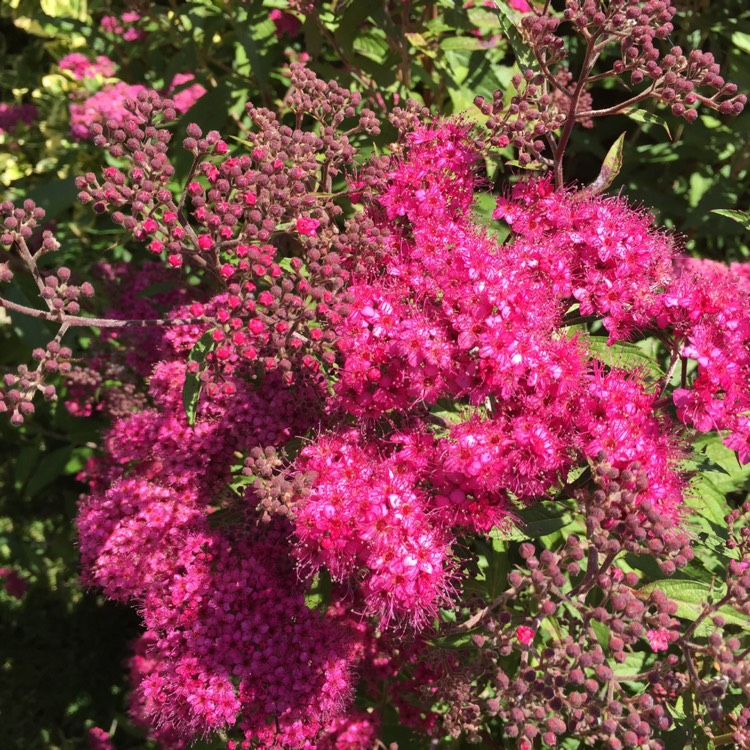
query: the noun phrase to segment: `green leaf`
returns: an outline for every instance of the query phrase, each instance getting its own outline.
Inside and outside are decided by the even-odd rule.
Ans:
[[[726,588],[724,584],[713,585],[704,582],[676,579],[666,579],[651,583],[639,589],[639,596],[647,597],[654,590],[660,590],[671,600],[677,604],[676,616],[689,621],[696,621],[709,603],[718,601],[726,594]],[[750,622],[748,618],[730,606],[722,606],[717,610],[717,614],[721,615],[728,624],[737,625],[750,633]],[[705,637],[716,629],[708,616],[696,629],[696,634]]]
[[[379,64],[384,63],[389,51],[388,42],[385,34],[381,29],[369,28],[364,31],[356,37],[353,43],[354,50],[359,54]]]
[[[491,600],[495,598],[507,588],[507,578],[510,571],[509,540],[500,528],[495,527],[490,532],[490,545],[483,540],[478,541],[479,549],[484,552],[479,558],[484,562],[479,565],[484,582],[484,595]]]
[[[586,192],[595,195],[602,193],[610,187],[618,175],[622,167],[623,161],[623,153],[624,141],[626,133],[624,131],[610,148],[603,161],[598,178],[586,188]]]
[[[732,34],[731,40],[734,46],[747,54],[750,54],[750,34],[737,31]]]
[[[621,111],[620,113],[625,115],[634,121],[646,124],[654,124],[664,128],[670,140],[672,140],[672,136],[667,122],[660,117],[652,113],[642,109],[631,107]]]
[[[25,488],[25,492],[32,497],[36,496],[39,492],[62,476],[74,450],[74,446],[68,445],[44,455],[39,463]]]
[[[440,47],[444,50],[477,50],[484,49],[484,45],[481,39],[474,37],[460,37],[445,37],[440,43]]]
[[[329,573],[325,568],[321,568],[313,580],[313,584],[310,590],[305,596],[305,603],[308,608],[312,610],[318,610],[324,614],[327,610],[331,600],[332,586],[332,581]]]
[[[45,210],[47,220],[54,219],[75,204],[77,200],[77,194],[74,176],[63,179],[52,179],[42,183],[30,191],[26,197],[32,200],[39,206]]]
[[[742,225],[744,229],[750,231],[750,212],[743,211],[732,209],[715,209],[710,212],[727,218],[728,218]]]
[[[67,17],[82,21],[88,21],[87,4],[87,0],[40,0],[41,9],[44,13],[53,18]]]
[[[658,363],[635,344],[619,341],[611,345],[607,344],[607,337],[585,335],[580,337],[587,347],[591,356],[609,367],[613,367],[630,370],[637,369],[642,370],[655,379],[660,379],[665,375]]]
[[[723,530],[725,526],[724,518],[730,511],[725,495],[716,485],[710,476],[702,475],[691,486],[692,491],[686,498],[686,505],[694,510],[698,515],[707,520],[716,527]]]
[[[191,427],[195,425],[196,412],[202,389],[203,383],[200,377],[203,368],[199,366],[195,372],[186,372],[182,395],[183,404],[188,422]],[[203,364],[207,355],[214,347],[216,343],[212,335],[215,329],[211,329],[203,335],[193,347],[189,356],[189,361]]]
[[[724,445],[720,435],[713,433],[709,433],[698,438],[693,445],[693,449],[701,456],[705,457],[705,463],[700,466],[700,478],[709,478],[716,491],[725,494],[741,489],[750,481],[750,464],[743,465],[739,463],[736,453]]]
[[[521,541],[532,539],[541,538],[558,531],[569,525],[573,519],[570,509],[560,504],[556,504],[552,507],[541,503],[524,509],[517,513],[518,523],[516,527],[505,535],[505,538],[511,541]],[[503,536],[503,532],[497,531],[499,535]]]
[[[459,633],[445,636],[429,641],[430,645],[434,647],[441,648],[457,649],[471,645],[472,633]]]
[[[20,490],[23,485],[27,482],[33,470],[37,467],[41,451],[37,445],[23,447],[19,452],[17,458],[10,464],[13,468],[14,472],[14,481],[16,489]]]
[[[497,18],[504,32],[507,37],[518,64],[521,69],[537,69],[536,61],[529,46],[516,26],[516,21],[521,15],[514,11],[504,2],[495,1]]]

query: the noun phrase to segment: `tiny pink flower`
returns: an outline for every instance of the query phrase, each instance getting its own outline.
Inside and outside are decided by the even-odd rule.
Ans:
[[[297,231],[303,235],[315,236],[320,223],[318,220],[305,217],[301,217],[297,219],[296,226]]]
[[[669,644],[669,632],[663,628],[656,629],[658,630],[651,629],[647,631],[647,638],[652,649],[655,652],[668,650]]]
[[[213,239],[208,235],[201,235],[198,239],[198,245],[200,249],[205,251],[210,250],[213,246]]]
[[[535,630],[527,626],[521,626],[516,629],[516,638],[522,645],[527,646],[532,642],[535,635]]]
[[[114,745],[111,740],[109,733],[98,727],[94,727],[89,730],[88,739],[88,750],[114,750]]]

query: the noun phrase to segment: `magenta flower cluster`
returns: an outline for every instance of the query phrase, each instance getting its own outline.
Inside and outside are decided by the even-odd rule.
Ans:
[[[30,125],[38,118],[38,110],[36,106],[31,104],[25,104],[15,105],[4,103],[0,103],[0,135],[7,133],[11,133],[17,128],[19,124]]]
[[[113,76],[116,70],[116,64],[110,59],[102,54],[92,61],[82,53],[75,52],[67,55],[60,59],[58,64],[61,70],[69,71],[75,80],[80,80],[88,78],[94,78],[98,75],[107,78]]]
[[[656,734],[672,726],[668,709],[693,679],[709,718],[730,685],[750,695],[741,641],[725,630],[720,607],[749,612],[747,508],[729,515],[731,560],[722,592],[683,634],[675,604],[661,591],[644,592],[624,557],[648,555],[665,577],[688,565],[694,555],[684,528],[691,485],[685,462],[694,433],[716,430],[742,463],[750,463],[750,276],[745,267],[693,262],[682,256],[676,240],[626,199],[560,185],[564,145],[574,121],[600,115],[558,69],[558,105],[533,73],[516,78],[519,97],[506,118],[501,94],[479,108],[491,119],[483,133],[462,119],[434,120],[412,101],[390,115],[397,137],[385,156],[361,157],[382,125],[356,94],[293,63],[285,117],[248,104],[251,129],[240,147],[191,123],[181,145],[193,160],[181,191],[169,150],[173,121],[206,92],[190,73],[174,77],[163,96],[142,84],[111,83],[70,107],[73,135],[107,151],[109,166],[76,179],[80,200],[111,219],[153,259],[137,270],[101,263],[96,270],[110,297],[108,319],[80,315],[93,286],[73,284],[71,270],[41,271],[37,259],[60,248],[48,231],[35,252],[31,239],[44,214],[29,200],[22,209],[2,203],[3,239],[36,282],[44,311],[2,299],[3,306],[60,325],[58,338],[33,354],[39,367],[6,374],[0,409],[22,424],[36,392],[57,398],[46,378],[57,371],[67,378],[69,411],[111,417],[102,452],[80,474],[89,487],[77,514],[83,581],[138,611],[144,627],[130,663],[132,718],[164,747],[179,750],[199,738],[223,732],[232,750],[256,747],[365,750],[376,742],[383,716],[356,703],[357,695],[391,702],[405,725],[426,733],[480,738],[483,722],[495,722],[518,747],[555,746],[566,733],[611,747],[660,747]],[[611,14],[568,0],[565,18],[590,39],[628,21],[620,62],[633,77],[652,62],[649,95],[674,105],[704,103],[731,115],[744,104],[705,57],[658,56],[658,40],[669,35],[674,8],[650,1],[638,17],[634,0],[612,0]],[[503,540],[524,511],[550,498],[583,516],[581,533],[563,536],[556,550],[521,544],[504,591],[471,593],[490,534]],[[483,161],[493,148],[512,145],[544,160],[542,137],[562,128],[548,175],[520,180],[496,201],[489,226],[476,210],[478,194],[487,188]],[[543,64],[562,60],[554,21],[514,0]],[[72,366],[73,352],[58,343],[69,327],[88,322],[109,331],[94,347],[92,367]],[[666,372],[654,356],[638,367],[619,357],[628,341],[648,335],[659,345]],[[634,697],[616,669],[632,655],[644,655],[643,694]],[[130,42],[142,37],[138,14],[103,19],[103,28]],[[70,55],[59,64],[77,79],[107,72],[105,64]],[[719,664],[721,686],[690,674],[697,657]],[[271,16],[278,33],[295,33],[297,17],[278,11]],[[440,641],[466,635],[467,660]],[[108,733],[95,728],[88,737],[93,748],[110,748]],[[717,632],[698,644],[692,635],[709,618]],[[144,301],[143,292],[177,277],[182,281]],[[689,81],[717,92],[693,100]],[[546,98],[532,118],[525,97]],[[312,13],[314,3],[289,3],[296,13]],[[2,264],[0,282],[12,280],[11,264]]]
[[[71,94],[70,113],[70,134],[77,140],[92,140],[91,125],[98,124],[114,129],[121,128],[131,117],[125,106],[127,99],[136,99],[140,94],[153,90],[143,84],[129,84],[123,81],[108,82],[92,94],[82,91]],[[72,53],[62,58],[58,64],[61,70],[69,71],[76,80],[103,78],[110,78],[115,74],[116,66],[114,62],[105,56],[99,56],[93,61],[81,53]],[[163,90],[164,95],[170,97],[177,113],[184,114],[206,93],[205,87],[195,81],[195,76],[191,73],[177,73]]]

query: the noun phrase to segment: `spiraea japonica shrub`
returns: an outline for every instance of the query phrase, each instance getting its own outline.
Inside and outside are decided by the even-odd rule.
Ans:
[[[739,114],[746,102],[708,54],[670,45],[675,9],[666,2],[568,2],[563,9],[514,3],[500,15],[522,68],[506,91],[477,100],[477,113],[445,118],[410,100],[384,114],[377,95],[327,82],[298,61],[288,67],[289,89],[277,107],[246,104],[247,132],[231,139],[193,123],[175,130],[180,105],[152,88],[124,91],[117,114],[98,109],[86,136],[102,154],[102,167],[77,177],[78,199],[150,256],[142,265],[101,261],[91,282],[44,259],[62,248],[35,202],[2,203],[3,283],[26,272],[38,290],[38,306],[0,295],[6,313],[54,323],[58,333],[5,379],[0,405],[15,426],[32,420],[39,396],[82,416],[97,412],[110,421],[97,453],[79,474],[89,487],[79,502],[77,524],[83,582],[139,613],[143,628],[129,664],[131,719],[166,749],[212,738],[227,747],[338,748],[480,744],[490,747],[681,747],[688,743],[749,746],[750,508],[743,493],[750,453],[750,280],[746,267],[699,261],[681,254],[681,238],[657,226],[650,212],[621,194],[606,196],[623,158],[623,138],[617,140],[591,184],[568,182],[566,153],[574,129],[649,101],[692,123],[701,107],[727,117]],[[479,203],[493,188],[488,162],[534,168],[499,187],[490,217]],[[273,22],[288,33],[317,14],[316,3],[297,3]],[[84,327],[98,332],[84,356],[65,344],[66,333]],[[628,90],[621,99],[600,108],[595,84],[607,80]],[[139,18],[108,21],[107,32],[137,41]],[[90,741],[116,748],[118,737],[96,729]],[[84,77],[90,69],[75,58],[65,68]],[[180,181],[175,163],[188,155],[190,167]]]

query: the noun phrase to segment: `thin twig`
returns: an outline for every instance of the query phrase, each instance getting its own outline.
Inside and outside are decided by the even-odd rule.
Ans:
[[[574,126],[577,119],[583,119],[585,115],[577,113],[578,104],[581,96],[586,87],[587,81],[599,54],[596,50],[595,39],[591,38],[588,42],[582,68],[575,88],[571,96],[569,112],[554,156],[554,171],[556,188],[560,189],[564,186],[563,157]]]
[[[0,297],[0,305],[10,311],[21,313],[30,317],[63,324],[60,329],[63,334],[70,327],[79,327],[83,326],[103,328],[140,328],[164,326],[195,325],[206,322],[199,319],[133,319],[123,320],[69,315],[62,313],[41,310],[18,304]]]

